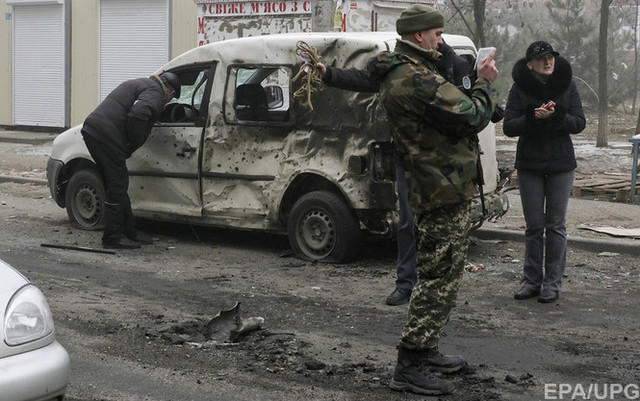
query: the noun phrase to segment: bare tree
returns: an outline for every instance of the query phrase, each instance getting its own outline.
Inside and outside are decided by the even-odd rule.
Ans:
[[[474,16],[476,24],[475,41],[477,43],[482,47],[486,47],[485,22],[485,18],[486,0],[473,0],[473,6]]]
[[[638,25],[638,17],[640,13],[638,9],[638,2],[636,2],[634,33],[634,78],[635,76],[634,89],[633,108],[635,111],[638,89],[638,75],[639,65],[638,32],[639,28]],[[635,132],[636,135],[640,134],[640,109],[639,107],[637,122]],[[637,168],[635,165],[633,168]]]
[[[599,86],[599,94],[598,113],[599,117],[598,124],[598,131],[596,147],[604,147],[608,146],[607,129],[608,131],[608,98],[607,77],[608,73],[607,62],[607,48],[608,30],[609,8],[612,0],[601,0],[599,40],[599,60],[598,64],[599,70],[598,76]]]
[[[466,28],[469,33],[469,36],[472,36],[474,41],[476,38],[476,32],[467,19],[464,12],[463,8],[464,4],[456,4],[456,0],[451,0],[451,5],[455,11],[450,18],[454,18],[454,17],[458,16]]]
[[[634,46],[634,69],[633,73],[634,79],[632,110],[636,111],[638,92],[638,86],[639,64],[639,46],[638,42],[639,32],[639,3],[640,2],[636,1],[635,8],[635,22],[633,26]],[[636,133],[640,133],[638,131],[640,128],[640,112],[639,110],[638,122],[638,126],[636,129]]]
[[[451,17],[459,16],[461,20],[469,32],[472,39],[479,47],[486,47],[486,39],[485,26],[486,18],[485,14],[486,6],[486,0],[473,0],[472,3],[473,10],[474,26],[469,22],[465,16],[465,9],[469,10],[469,3],[465,2],[464,0],[456,2],[455,0],[451,0],[451,6],[456,11]]]

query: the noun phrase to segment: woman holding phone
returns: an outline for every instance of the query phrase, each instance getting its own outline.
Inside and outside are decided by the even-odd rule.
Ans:
[[[550,44],[544,41],[535,41],[527,48],[525,57],[517,61],[512,72],[514,83],[509,93],[504,118],[503,132],[510,137],[519,137],[516,155],[516,166],[524,217],[526,224],[525,238],[524,277],[522,286],[514,295],[514,299],[521,300],[537,297],[542,304],[556,301],[562,288],[562,279],[566,264],[566,229],[565,222],[569,196],[573,185],[574,171],[577,166],[571,135],[583,131],[586,122],[580,98],[572,76],[572,70],[568,61],[557,53]]]

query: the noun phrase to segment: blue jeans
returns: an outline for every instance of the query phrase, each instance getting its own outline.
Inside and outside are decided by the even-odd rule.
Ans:
[[[410,290],[412,290],[417,280],[416,257],[416,247],[414,227],[414,216],[408,203],[408,189],[403,162],[397,155],[395,158],[395,166],[397,193],[399,201],[399,220],[397,230],[397,271],[396,288]]]
[[[574,171],[547,174],[535,172],[518,170],[518,178],[523,212],[526,224],[525,238],[524,285],[530,288],[538,289],[543,286],[554,291],[560,291],[562,287],[562,279],[566,264],[566,212],[574,178]]]

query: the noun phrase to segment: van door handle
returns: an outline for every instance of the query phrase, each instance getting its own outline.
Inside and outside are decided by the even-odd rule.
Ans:
[[[191,154],[197,151],[197,148],[193,147],[189,145],[186,145],[182,148],[181,152],[176,153],[177,156],[180,157],[187,157],[191,156]],[[187,154],[188,152],[188,156]]]

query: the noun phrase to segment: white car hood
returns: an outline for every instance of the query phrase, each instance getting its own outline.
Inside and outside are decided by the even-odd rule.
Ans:
[[[8,292],[10,297],[18,289],[29,282],[24,276],[12,267],[6,263],[0,260],[0,298],[3,294]]]

